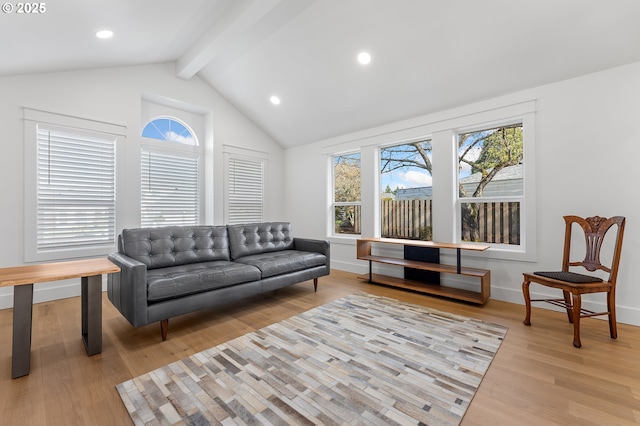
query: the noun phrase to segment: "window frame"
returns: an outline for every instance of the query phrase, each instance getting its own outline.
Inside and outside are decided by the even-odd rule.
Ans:
[[[167,114],[152,115],[141,128],[139,135],[141,142],[139,150],[140,159],[139,163],[140,191],[139,219],[140,226],[147,227],[155,227],[175,225],[177,223],[157,223],[151,224],[147,222],[143,223],[143,211],[142,207],[143,187],[143,157],[145,150],[152,154],[156,154],[164,156],[178,155],[187,158],[195,158],[197,161],[198,169],[197,186],[196,190],[197,194],[197,223],[189,224],[184,222],[184,225],[198,225],[202,222],[204,215],[204,197],[203,193],[204,183],[204,167],[205,161],[204,154],[205,150],[197,134],[190,125],[183,120],[173,115]],[[175,121],[189,131],[191,136],[196,144],[185,144],[178,141],[143,136],[144,129],[156,119]],[[167,106],[159,106],[164,110]]]
[[[395,238],[393,237],[384,237],[382,226],[383,212],[381,211],[382,203],[382,183],[381,185],[382,177],[382,150],[392,147],[428,142],[431,146],[432,157],[431,160],[433,167],[433,143],[431,135],[425,135],[422,137],[382,144],[377,147],[377,163],[376,168],[379,180],[377,205],[379,210],[378,219],[376,224],[378,235],[382,238]],[[429,201],[430,199],[431,209],[433,205],[433,196],[430,196]],[[432,189],[433,187],[433,174],[431,171],[429,175],[432,181]],[[433,218],[431,215],[431,221],[433,222]]]
[[[525,246],[526,236],[523,231],[524,227],[523,216],[526,206],[525,190],[527,181],[524,171],[526,168],[526,146],[528,142],[525,135],[525,126],[524,119],[515,118],[510,120],[505,120],[497,122],[484,123],[470,127],[455,129],[456,153],[460,135],[484,130],[488,130],[515,125],[521,125],[523,133],[523,195],[518,195],[491,196],[475,197],[460,197],[458,190],[460,182],[459,172],[456,176],[455,189],[456,187],[455,205],[456,241],[471,244],[489,245],[491,248],[508,252],[521,253],[525,253]],[[518,202],[520,205],[520,215],[519,219],[520,227],[520,244],[512,244],[485,242],[471,242],[462,240],[462,213],[461,215],[462,204],[479,203],[496,203],[498,202]],[[455,159],[458,163],[459,158]]]
[[[28,108],[23,108],[25,162],[24,172],[25,188],[25,198],[24,255],[25,263],[79,258],[105,255],[115,250],[115,242],[118,218],[117,177],[117,154],[118,146],[126,138],[126,128],[121,125]],[[38,125],[59,129],[64,132],[93,135],[98,137],[113,138],[113,174],[112,178],[113,186],[113,221],[109,226],[109,240],[85,246],[44,249],[40,249],[38,245],[38,198],[39,194],[38,179]]]
[[[262,195],[261,204],[261,217],[259,220],[255,217],[248,222],[264,222],[268,209],[268,199],[265,195],[265,188],[267,188],[267,180],[269,163],[268,159],[269,155],[265,152],[250,150],[224,144],[223,149],[224,193],[223,200],[224,204],[223,215],[225,224],[235,224],[247,223],[247,220],[241,220],[237,221],[232,215],[231,202],[231,187],[232,182],[231,177],[231,161],[236,160],[261,164],[262,170],[261,191]]]
[[[329,236],[336,238],[348,238],[353,239],[361,237],[362,233],[340,233],[336,232],[336,223],[335,219],[336,215],[336,207],[348,207],[350,206],[359,207],[361,212],[360,223],[362,227],[362,153],[359,149],[354,151],[340,152],[329,156],[329,163],[331,180],[330,183],[331,201],[330,205]],[[348,156],[355,154],[359,154],[360,160],[360,170],[361,176],[360,187],[361,196],[359,201],[343,202],[335,202],[335,195],[336,188],[335,181],[335,158]]]

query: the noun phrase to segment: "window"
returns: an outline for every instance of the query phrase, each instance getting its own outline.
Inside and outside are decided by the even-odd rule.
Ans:
[[[141,226],[145,227],[179,225],[196,225],[200,223],[201,204],[200,199],[202,150],[197,139],[186,124],[173,117],[158,117],[149,121],[142,131],[142,136],[147,138],[141,150]]]
[[[178,153],[164,153],[158,150],[153,150],[142,148],[141,169],[141,226],[146,227],[165,225],[199,225],[200,211],[200,157],[196,154]]]
[[[263,159],[232,155],[228,155],[226,164],[228,180],[227,187],[227,224],[233,224],[259,222],[263,222],[263,215],[264,171],[265,165]]]
[[[25,261],[41,261],[100,255],[113,250],[116,231],[116,147],[118,139],[123,136],[124,130],[121,126],[28,109],[24,109],[25,123],[25,154],[27,161],[25,169],[26,200]]]
[[[39,124],[37,128],[38,171],[37,178],[37,251],[90,247],[102,245],[109,246],[114,242],[115,234],[115,137],[86,132],[49,125]]]
[[[327,220],[331,235],[358,233],[365,236],[451,242],[476,242],[489,245],[491,249],[478,256],[500,259],[532,261],[536,259],[535,134],[536,101],[532,100],[502,106],[493,101],[480,105],[467,106],[386,126],[378,133],[373,129],[348,135],[341,148],[358,153],[349,155],[330,151],[339,145],[334,142],[323,151],[331,158],[333,167],[328,169],[328,184]],[[358,169],[357,187],[360,188],[360,169],[362,174],[363,191],[356,196],[339,198],[340,163],[347,169]],[[346,178],[346,188],[357,180]]]
[[[344,155],[338,155],[333,157],[333,207],[334,229],[335,234],[361,234],[361,169],[360,165],[361,159],[360,152]]]
[[[458,134],[458,144],[459,172],[458,176],[459,208],[462,241],[520,245],[520,215],[524,192],[524,182],[523,129],[522,122],[516,124],[467,132]]]
[[[152,120],[145,126],[142,132],[143,137],[151,138],[163,141],[171,142],[194,146],[198,144],[196,139],[186,125],[170,117],[160,117]]]
[[[432,240],[432,148],[430,139],[404,144],[380,148],[380,194],[380,225],[382,238],[395,238],[425,240]]]

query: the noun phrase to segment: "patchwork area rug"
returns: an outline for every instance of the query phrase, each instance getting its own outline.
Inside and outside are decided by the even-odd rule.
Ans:
[[[405,303],[392,299],[362,293],[348,296],[230,341],[117,385],[117,389],[135,424],[306,425],[375,425],[410,424],[455,425],[459,424],[506,333],[505,327]]]

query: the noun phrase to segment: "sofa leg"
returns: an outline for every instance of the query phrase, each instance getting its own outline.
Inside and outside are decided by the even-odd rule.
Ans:
[[[313,283],[314,281],[314,292],[317,292],[318,280],[318,278],[314,278]]]
[[[161,330],[162,341],[166,341],[168,330],[168,319],[163,319],[165,320],[161,320],[160,324]]]

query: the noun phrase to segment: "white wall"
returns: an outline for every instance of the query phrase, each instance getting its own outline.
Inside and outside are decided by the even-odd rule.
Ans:
[[[127,129],[127,137],[117,148],[117,229],[139,226],[139,163],[142,122],[141,102],[143,95],[155,98],[168,98],[203,112],[207,118],[206,155],[208,164],[204,191],[206,203],[204,224],[221,224],[223,220],[223,171],[222,146],[229,145],[265,152],[270,156],[266,179],[269,210],[265,212],[265,220],[280,220],[283,215],[282,187],[283,183],[283,149],[266,135],[207,84],[196,77],[186,81],[175,77],[172,63],[146,66],[113,68],[7,77],[0,78],[0,126],[2,130],[0,164],[0,220],[3,230],[3,242],[0,246],[0,268],[24,264],[24,216],[24,161],[22,111],[24,107],[124,125]],[[79,294],[79,281],[68,281],[35,285],[35,302]],[[12,306],[12,288],[0,288],[0,309]]]
[[[326,153],[352,150],[370,144],[372,140],[390,142],[402,140],[410,129],[437,122],[444,117],[462,116],[471,112],[486,111],[521,102],[535,100],[535,161],[525,160],[526,164],[535,164],[536,212],[537,231],[536,236],[537,260],[529,261],[496,259],[488,253],[484,259],[462,259],[469,265],[490,268],[492,275],[492,299],[523,303],[521,290],[522,272],[557,269],[561,262],[564,228],[563,215],[572,214],[583,216],[626,216],[627,222],[617,292],[618,322],[640,325],[640,285],[636,282],[640,272],[640,263],[637,259],[640,248],[640,213],[636,188],[640,141],[640,62],[630,65],[520,92],[483,102],[337,137],[310,145],[286,150],[285,193],[296,195],[285,199],[287,218],[295,224],[296,234],[322,238],[327,236],[328,190]],[[346,238],[331,238],[332,268],[361,273],[367,270],[366,262],[356,260],[354,240]],[[584,297],[586,307],[606,311],[603,296],[588,295]],[[557,296],[553,291],[533,284],[533,297],[551,294]],[[370,182],[363,182],[363,188],[378,188]]]

